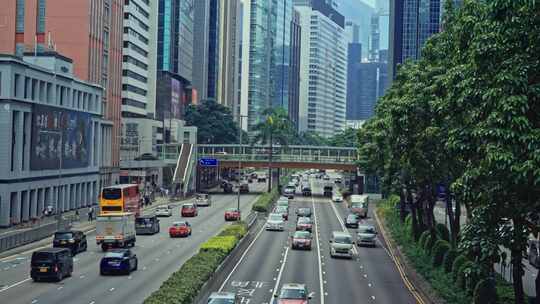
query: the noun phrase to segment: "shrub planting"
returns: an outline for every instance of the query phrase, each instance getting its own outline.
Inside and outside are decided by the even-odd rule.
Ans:
[[[454,262],[454,261],[459,254],[457,251],[458,250],[450,249],[451,250],[447,251],[443,259],[444,272],[449,273],[452,271],[452,266]]]
[[[451,247],[449,243],[445,240],[437,240],[432,250],[433,256],[433,262],[434,266],[438,267],[442,265],[444,257]]]

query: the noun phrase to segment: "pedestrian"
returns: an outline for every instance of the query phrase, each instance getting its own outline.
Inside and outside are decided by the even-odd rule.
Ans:
[[[90,223],[93,219],[93,208],[91,207],[89,207],[88,214],[88,220]]]
[[[150,203],[150,200],[148,194],[145,193],[144,198],[144,202],[147,207]]]
[[[78,208],[76,211],[75,209],[75,213],[76,221],[79,221],[80,218]]]

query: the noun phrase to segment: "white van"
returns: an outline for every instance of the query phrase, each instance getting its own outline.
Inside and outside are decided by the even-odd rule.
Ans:
[[[361,217],[366,218],[368,214],[369,200],[369,196],[364,194],[362,195],[351,195],[350,198],[350,212],[356,214]]]

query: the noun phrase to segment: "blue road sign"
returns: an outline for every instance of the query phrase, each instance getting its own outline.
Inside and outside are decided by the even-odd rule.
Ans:
[[[214,158],[202,158],[198,160],[200,161],[199,162],[200,166],[207,167],[213,167],[218,166],[218,160]]]

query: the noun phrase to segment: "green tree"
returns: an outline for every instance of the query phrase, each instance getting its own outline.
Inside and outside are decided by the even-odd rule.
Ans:
[[[233,117],[229,109],[212,99],[202,101],[200,105],[190,105],[186,110],[185,117],[186,125],[197,126],[198,143],[203,144],[231,144],[238,143],[238,124],[233,121]]]
[[[348,128],[338,133],[332,137],[328,140],[328,145],[338,147],[356,147],[358,144],[358,130],[350,128]]]

